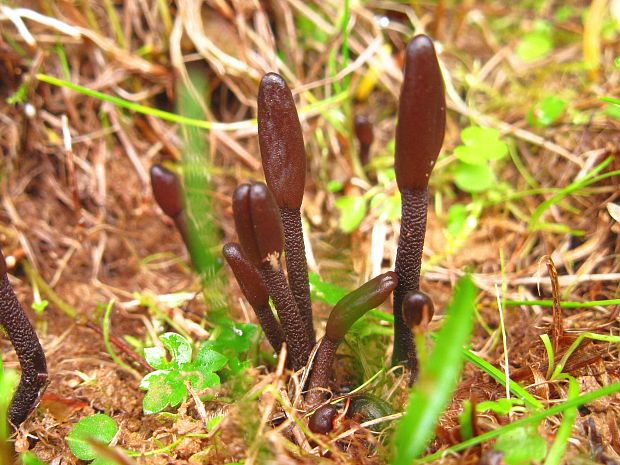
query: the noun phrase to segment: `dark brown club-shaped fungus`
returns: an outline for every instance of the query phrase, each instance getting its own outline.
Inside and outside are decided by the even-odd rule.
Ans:
[[[283,248],[283,232],[277,206],[267,187],[261,183],[239,185],[233,195],[233,211],[236,230],[245,256],[257,269],[271,296],[282,326],[294,369],[299,370],[306,364],[313,345],[307,332],[281,266],[280,258]]]
[[[360,145],[359,154],[360,162],[364,168],[368,165],[370,158],[370,148],[374,140],[373,125],[367,117],[363,115],[356,115],[354,123],[354,127],[355,133]]]
[[[325,395],[325,391],[330,383],[336,351],[343,338],[355,321],[356,321],[368,311],[378,306],[386,300],[395,288],[398,282],[397,274],[390,271],[374,278],[344,297],[335,305],[330,314],[326,327],[326,332],[317,350],[308,385],[308,393],[306,399],[308,405],[312,406],[322,401]]]
[[[403,321],[415,337],[415,332],[424,333],[432,318],[434,313],[434,306],[432,300],[426,293],[419,291],[410,291],[405,294],[402,305],[402,309]],[[418,368],[418,363],[416,351],[414,349],[412,353],[407,354],[407,358],[410,366],[410,384],[414,381],[417,376]]]
[[[269,302],[269,295],[260,275],[255,267],[244,255],[239,244],[235,243],[228,243],[223,248],[223,254],[233,273],[245,297],[251,305],[268,340],[276,352],[280,352],[284,339],[284,335],[280,326],[273,314]]]
[[[266,182],[273,194],[279,208],[284,231],[284,246],[288,280],[312,346],[315,340],[307,265],[305,253],[300,209],[304,192],[306,169],[306,157],[301,127],[291,92],[282,77],[275,73],[269,73],[261,80],[258,97],[258,135],[263,168]]]
[[[29,415],[34,409],[47,385],[48,376],[45,356],[42,347],[34,330],[16,297],[8,278],[4,256],[0,249],[0,324],[4,329],[10,340],[16,352],[22,370],[20,382],[9,408],[9,420],[12,428],[16,429]]]
[[[164,213],[173,220],[185,243],[189,248],[188,237],[188,232],[183,204],[183,193],[181,184],[176,174],[160,165],[153,165],[150,170],[150,176],[153,193],[155,200]]]
[[[428,180],[443,142],[445,127],[445,105],[444,84],[432,41],[427,35],[417,35],[409,42],[406,51],[404,78],[400,96],[396,134],[395,165],[396,179],[402,198],[402,220],[395,267],[399,282],[394,292],[394,351],[392,361],[394,365],[404,363],[412,370],[415,358],[415,344],[410,330],[406,326],[401,313],[403,298],[406,292],[418,290],[428,205]]]

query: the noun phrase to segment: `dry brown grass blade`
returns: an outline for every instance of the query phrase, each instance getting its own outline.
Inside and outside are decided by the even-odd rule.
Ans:
[[[560,303],[560,287],[556,268],[551,256],[545,254],[539,261],[539,263],[544,262],[548,270],[552,291],[553,308],[552,313],[551,342],[555,353],[558,353],[560,341],[564,333],[562,315]]]

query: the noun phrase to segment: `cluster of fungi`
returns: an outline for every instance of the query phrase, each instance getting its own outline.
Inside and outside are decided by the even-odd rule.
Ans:
[[[225,244],[223,253],[244,295],[252,307],[273,350],[280,353],[285,343],[288,355],[287,364],[293,370],[309,370],[305,399],[308,410],[316,411],[310,421],[311,429],[318,432],[329,431],[337,410],[328,402],[336,350],[354,322],[370,310],[382,304],[393,292],[394,336],[393,365],[402,365],[410,371],[410,382],[415,380],[418,368],[413,332],[432,318],[433,306],[429,297],[418,289],[428,203],[428,180],[443,141],[445,126],[445,101],[443,81],[432,42],[426,35],[418,35],[411,40],[406,49],[404,77],[399,104],[396,138],[395,168],[397,184],[402,196],[402,221],[394,270],[375,277],[341,299],[332,309],[322,338],[311,361],[316,343],[300,209],[303,197],[306,171],[306,156],[301,127],[291,92],[282,78],[274,73],[266,74],[260,84],[258,99],[258,129],[260,149],[266,184],[255,182],[238,186],[233,195],[233,214],[239,242]],[[7,277],[4,259],[0,254],[0,321],[16,350],[22,369],[22,377],[8,414],[13,428],[21,424],[34,408],[48,380],[44,354],[36,335],[17,300]],[[166,215],[172,218],[187,244],[189,240],[181,184],[175,174],[157,164],[151,168],[151,180],[155,199]],[[366,121],[358,121],[357,132],[362,144],[362,157],[367,157],[373,134]],[[286,275],[281,259],[284,254]],[[277,314],[272,311],[270,298]]]
[[[226,244],[222,251],[245,297],[250,304],[272,348],[279,353],[285,343],[288,353],[287,365],[294,370],[308,370],[305,403],[309,410],[315,410],[309,424],[314,431],[328,431],[338,411],[328,403],[336,351],[352,324],[370,310],[379,306],[393,293],[394,323],[394,347],[391,364],[409,369],[411,384],[415,379],[418,371],[414,332],[424,327],[433,315],[432,299],[418,289],[428,204],[428,180],[442,144],[445,130],[445,100],[443,80],[431,38],[420,34],[411,40],[406,49],[404,77],[400,98],[396,134],[395,173],[402,200],[402,221],[394,270],[375,277],[341,299],[331,311],[323,336],[314,352],[316,340],[300,209],[303,201],[306,171],[306,156],[301,127],[292,94],[282,77],[274,73],[265,74],[260,84],[258,98],[258,135],[265,181],[242,184],[234,190],[232,202],[235,227],[239,241]],[[157,165],[150,171],[155,196],[165,213],[174,220],[183,236],[187,237],[182,201],[169,201],[173,192],[180,192],[180,184],[172,173]],[[373,139],[372,128],[366,119],[358,118],[355,125],[360,144],[360,158],[365,162]],[[286,275],[283,268],[282,255],[286,263]],[[271,310],[270,298],[276,314]]]

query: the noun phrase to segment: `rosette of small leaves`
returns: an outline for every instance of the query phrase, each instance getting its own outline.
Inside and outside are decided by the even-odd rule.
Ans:
[[[186,338],[176,333],[166,333],[159,337],[165,350],[158,346],[144,349],[145,361],[156,370],[146,375],[140,383],[140,388],[147,391],[143,401],[143,409],[145,414],[152,414],[160,412],[169,406],[175,407],[188,397],[187,387],[188,383],[199,395],[208,388],[218,387],[221,379],[216,372],[224,367],[228,361],[226,357],[212,348],[209,344],[203,343],[192,361],[192,346]],[[166,356],[166,349],[170,355],[170,360]]]
[[[245,358],[245,354],[248,353],[257,341],[258,332],[258,325],[251,323],[242,323],[236,322],[222,315],[211,315],[209,320],[214,326],[209,339],[203,343],[201,347],[205,348],[209,348],[224,355],[227,359],[228,363],[225,369],[224,378],[228,375],[235,375],[240,373],[251,365],[251,360]]]

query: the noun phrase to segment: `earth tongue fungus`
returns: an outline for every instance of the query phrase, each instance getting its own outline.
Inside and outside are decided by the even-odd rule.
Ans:
[[[429,177],[443,142],[445,127],[445,98],[443,81],[432,41],[427,35],[417,35],[408,43],[406,50],[404,76],[399,103],[395,145],[395,169],[397,185],[401,193],[402,203],[402,216],[400,234],[394,271],[398,274],[398,285],[394,292],[394,350],[392,360],[393,365],[405,364],[411,371],[413,381],[418,373],[415,344],[413,337],[403,318],[402,308],[404,295],[410,291],[418,291],[423,247],[427,218]]]
[[[354,123],[354,128],[356,136],[359,142],[359,160],[363,167],[367,166],[370,160],[370,148],[374,140],[374,136],[373,125],[367,117],[363,115],[356,115]]]
[[[335,305],[330,314],[326,327],[326,331],[317,351],[308,385],[308,393],[306,398],[308,405],[315,405],[324,399],[331,378],[332,368],[337,348],[352,325],[368,311],[381,305],[390,295],[398,283],[397,275],[390,271],[374,278],[357,289],[344,297]]]
[[[279,75],[270,72],[260,82],[258,101],[258,134],[266,185],[261,183],[242,184],[233,193],[233,214],[240,245],[232,243],[224,246],[224,254],[244,294],[254,309],[271,345],[277,350],[286,342],[291,366],[296,370],[304,368],[308,363],[315,339],[300,210],[305,182],[306,159],[301,129],[291,92]],[[395,335],[393,365],[404,364],[411,372],[411,381],[417,375],[417,360],[412,328],[423,328],[432,316],[432,304],[429,297],[419,291],[419,278],[426,223],[428,196],[428,180],[442,144],[445,125],[445,103],[443,82],[432,42],[427,36],[420,35],[413,38],[407,47],[404,79],[399,106],[399,120],[397,128],[395,169],[398,187],[402,195],[402,220],[395,271],[379,275],[339,301],[332,311],[327,323],[326,332],[317,349],[308,379],[306,401],[308,406],[315,407],[324,402],[331,383],[332,368],[337,348],[352,324],[366,312],[378,306],[394,292]],[[365,129],[360,127],[360,140],[368,145],[373,141]],[[278,316],[277,321],[268,305],[270,296]],[[282,268],[281,257],[284,251],[288,280]]]
[[[298,370],[305,366],[314,344],[303,320],[283,271],[280,258],[283,250],[283,232],[277,206],[270,192],[263,183],[238,185],[233,195],[233,211],[236,230],[245,256],[256,269],[265,284],[275,306],[289,351],[293,368]]]
[[[0,249],[0,324],[8,336],[16,352],[22,370],[20,382],[9,408],[9,420],[11,428],[16,429],[30,414],[34,409],[47,385],[48,376],[45,356],[42,347],[34,330],[16,297],[8,278],[4,256]]]
[[[160,165],[153,165],[150,170],[151,185],[155,200],[164,213],[173,220],[186,245],[189,247],[187,225],[183,205],[183,193],[181,184],[176,174]]]
[[[265,334],[270,344],[276,352],[280,352],[285,336],[279,323],[274,316],[269,305],[269,293],[259,273],[253,264],[245,257],[239,244],[235,243],[227,243],[223,249],[223,254],[233,273],[241,289],[243,294],[252,307]]]
[[[301,127],[291,92],[282,77],[274,73],[269,73],[263,77],[259,87],[258,102],[258,131],[261,156],[266,183],[273,194],[280,211],[280,216],[284,229],[284,248],[289,284],[312,347],[315,342],[307,264],[305,253],[300,209],[304,192],[306,168],[306,156]]]

